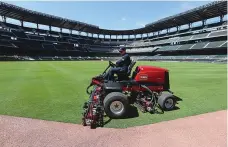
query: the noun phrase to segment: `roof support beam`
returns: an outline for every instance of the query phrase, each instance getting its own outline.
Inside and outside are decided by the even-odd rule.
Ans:
[[[6,22],[6,17],[4,16],[2,16],[3,22],[7,23]]]
[[[224,15],[221,15],[220,18],[220,22],[223,22]]]
[[[21,20],[20,19],[21,27],[24,27],[24,22],[25,21]]]
[[[180,30],[180,26],[179,26],[176,27],[178,32]]]
[[[49,26],[49,31],[53,31],[50,29],[52,28],[50,24]]]
[[[192,23],[190,23],[188,25],[190,30],[191,27],[192,29]]]
[[[205,18],[203,21],[202,19],[202,23],[204,27],[206,23],[206,22]]]

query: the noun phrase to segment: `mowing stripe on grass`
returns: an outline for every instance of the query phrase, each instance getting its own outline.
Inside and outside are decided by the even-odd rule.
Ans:
[[[0,114],[28,117],[49,120],[76,123],[81,123],[82,104],[89,98],[85,91],[92,77],[98,75],[103,72],[108,63],[109,62],[95,62],[91,61],[67,62],[38,62],[0,62]],[[170,120],[182,117],[210,112],[219,110],[223,110],[227,108],[226,98],[227,98],[226,91],[227,87],[226,83],[227,79],[226,75],[226,64],[191,63],[185,62],[138,62],[137,65],[151,65],[168,68],[170,72],[170,81],[171,89],[175,95],[183,99],[183,101],[178,104],[179,110],[172,111],[162,114],[143,114],[139,112],[139,117],[127,119],[112,120],[104,126],[109,127],[123,128],[131,126],[150,124],[162,121]]]

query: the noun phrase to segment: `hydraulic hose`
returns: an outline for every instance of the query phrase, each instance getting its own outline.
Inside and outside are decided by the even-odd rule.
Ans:
[[[92,92],[93,91],[90,92],[88,91],[89,89],[92,85],[92,83],[87,87],[86,91],[88,95],[89,93],[89,96]]]

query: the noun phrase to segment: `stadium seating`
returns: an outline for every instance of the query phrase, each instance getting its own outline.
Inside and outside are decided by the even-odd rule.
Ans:
[[[209,37],[214,37],[223,36],[227,36],[227,29],[219,31],[217,31],[213,32],[209,34]]]
[[[215,49],[219,47],[225,43],[227,41],[214,41],[216,42],[211,42],[205,47],[208,48],[215,48]]]
[[[32,60],[30,59],[39,60],[87,60],[98,59],[103,60],[112,59],[116,59],[116,57],[107,57],[107,55],[114,56],[118,54],[118,48],[121,46],[125,46],[128,54],[139,55],[134,57],[140,60],[158,60],[181,61],[202,61],[217,61],[222,62],[227,60],[226,55],[216,55],[219,54],[225,54],[227,47],[227,21],[223,22],[216,22],[211,24],[207,24],[203,26],[199,26],[161,34],[142,38],[118,39],[96,38],[75,34],[60,32],[52,30],[46,30],[38,28],[31,28],[5,22],[0,22],[0,46],[4,53],[8,50],[14,51],[18,53],[20,51],[21,56],[13,56],[13,52],[9,52],[12,56],[9,57],[10,59],[23,60]],[[36,57],[27,56],[27,54],[33,54],[33,50],[35,54],[40,52],[42,56]],[[94,58],[95,55],[105,56],[104,58],[100,57]],[[161,54],[161,56],[152,56],[157,54]],[[195,55],[195,54],[203,54],[204,51],[205,55],[202,55]],[[206,55],[208,53],[209,54],[216,54],[214,55]],[[194,53],[191,57],[188,55]],[[7,59],[5,55],[3,59]],[[82,57],[78,58],[80,54]],[[144,56],[148,54],[148,56]],[[182,53],[187,52],[189,53]]]

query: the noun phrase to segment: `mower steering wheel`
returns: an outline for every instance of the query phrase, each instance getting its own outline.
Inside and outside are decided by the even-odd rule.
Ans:
[[[112,67],[115,67],[116,66],[113,62],[109,61],[109,65]]]

